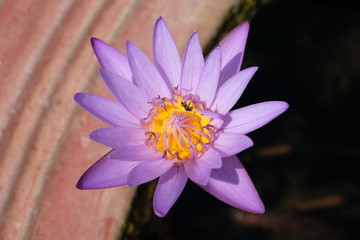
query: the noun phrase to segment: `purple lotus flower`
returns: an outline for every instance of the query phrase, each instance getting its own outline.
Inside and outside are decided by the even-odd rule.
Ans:
[[[113,149],[99,160],[83,174],[76,186],[81,189],[98,189],[126,185],[133,187],[159,178],[153,200],[154,212],[161,217],[165,216],[178,198],[189,179],[217,198],[237,208],[256,213],[264,213],[264,206],[251,180],[236,154],[252,146],[253,142],[246,134],[264,125],[285,111],[288,107],[287,103],[280,101],[264,102],[230,111],[242,94],[249,81],[256,71],[257,67],[248,68],[240,71],[241,64],[249,28],[249,24],[245,22],[236,28],[215,47],[205,60],[200,46],[197,30],[190,36],[182,61],[164,19],[160,18],[156,21],[153,37],[153,45],[154,65],[140,49],[131,42],[126,43],[127,56],[99,39],[92,39],[92,46],[101,65],[100,74],[113,95],[117,98],[118,102],[87,93],[77,93],[74,100],[90,113],[112,126],[108,128],[97,129],[90,134],[90,138]]]

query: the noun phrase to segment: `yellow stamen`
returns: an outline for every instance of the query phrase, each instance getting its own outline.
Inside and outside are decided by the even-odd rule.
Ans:
[[[163,153],[163,158],[171,159],[180,165],[186,160],[196,157],[198,154],[207,150],[207,145],[214,140],[214,134],[215,130],[214,126],[210,125],[211,118],[198,112],[197,110],[205,110],[203,103],[194,96],[190,95],[183,97],[176,87],[174,90],[174,96],[172,100],[165,98],[155,98],[151,103],[153,107],[150,112],[149,116],[141,121],[142,126],[147,130],[145,134],[147,138],[146,143],[148,146],[152,146],[156,150]]]

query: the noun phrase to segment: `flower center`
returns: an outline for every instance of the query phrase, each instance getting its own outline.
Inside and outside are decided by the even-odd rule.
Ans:
[[[208,147],[207,145],[213,141],[215,137],[215,127],[210,124],[212,118],[201,113],[196,110],[207,111],[204,106],[203,102],[200,101],[198,97],[191,95],[182,96],[177,88],[173,88],[173,100],[157,97],[150,102],[153,106],[148,117],[141,120],[141,124],[146,130],[146,144],[152,147],[156,150],[163,153],[163,158],[171,159],[180,165],[187,159],[193,159],[202,152],[206,151]]]

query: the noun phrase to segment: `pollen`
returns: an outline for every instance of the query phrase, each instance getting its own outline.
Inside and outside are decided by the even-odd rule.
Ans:
[[[191,94],[182,96],[177,88],[173,88],[173,99],[162,98],[158,96],[148,103],[153,104],[148,117],[141,120],[141,124],[146,130],[146,144],[157,151],[162,152],[164,158],[171,159],[179,165],[181,165],[188,159],[193,159],[208,149],[208,145],[215,139],[215,127],[211,124],[212,118],[201,113],[197,110],[205,111],[209,111],[197,96]]]

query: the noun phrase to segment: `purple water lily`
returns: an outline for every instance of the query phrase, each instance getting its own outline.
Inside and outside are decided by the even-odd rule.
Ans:
[[[90,134],[90,138],[113,149],[99,160],[84,173],[76,186],[81,189],[98,189],[126,185],[133,187],[159,178],[153,200],[154,212],[161,217],[165,216],[178,198],[189,179],[217,198],[237,208],[256,213],[264,213],[264,206],[251,180],[236,154],[252,146],[253,142],[246,134],[264,125],[285,111],[288,107],[287,103],[280,101],[267,101],[230,111],[242,94],[246,86],[256,71],[257,67],[240,70],[249,28],[249,24],[245,22],[237,27],[220,42],[204,60],[197,31],[190,36],[182,61],[171,35],[163,19],[159,18],[156,22],[153,37],[153,47],[154,63],[152,63],[140,49],[131,42],[126,43],[127,56],[99,39],[92,39],[92,46],[101,65],[100,74],[108,87],[118,101],[111,100],[87,93],[77,93],[74,100],[90,113],[112,126],[108,128],[97,129]]]

